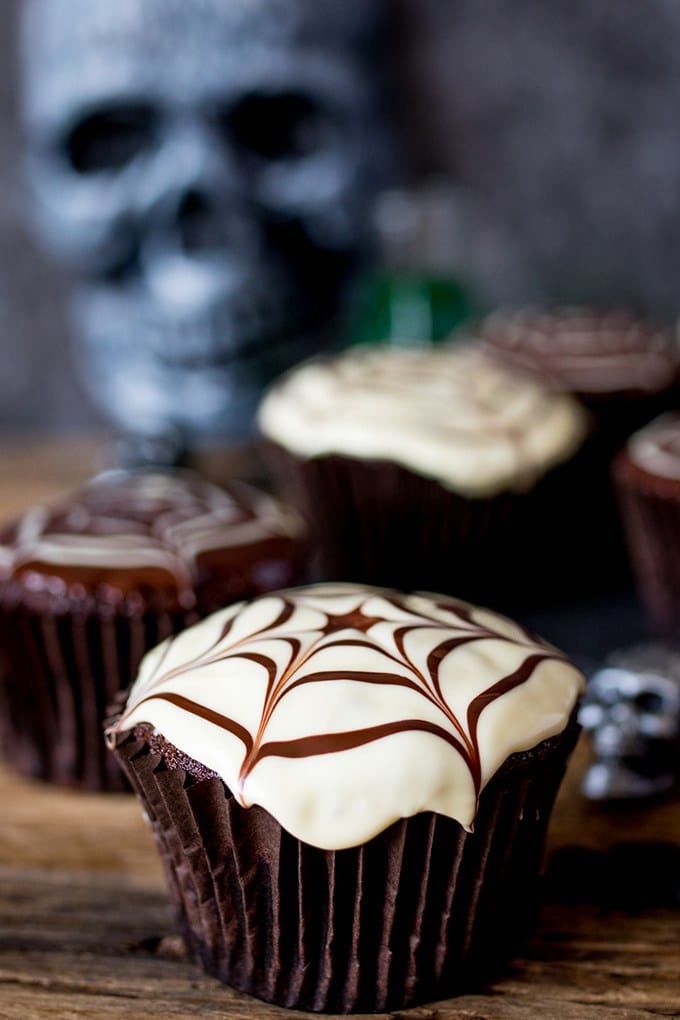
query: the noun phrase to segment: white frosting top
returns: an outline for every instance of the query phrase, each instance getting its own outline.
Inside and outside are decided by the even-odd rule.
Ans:
[[[396,347],[354,348],[334,358],[317,358],[290,372],[271,389],[260,407],[259,423],[264,436],[302,457],[338,454],[372,460],[389,460],[437,481],[445,487],[468,496],[490,496],[506,490],[524,490],[552,466],[567,459],[579,447],[587,428],[585,413],[569,396],[550,394],[537,380],[514,372],[473,347],[460,344],[421,349]]]
[[[242,805],[261,804],[289,831],[306,843],[331,850],[364,843],[398,819],[427,811],[440,812],[471,828],[480,791],[512,752],[527,750],[563,731],[585,683],[581,674],[563,655],[502,616],[445,596],[401,593],[355,585],[326,584],[271,594],[222,610],[159,646],[145,657],[123,713],[108,732],[109,744],[138,724],[147,723],[183,753],[220,775]]]
[[[628,443],[628,454],[633,463],[650,474],[673,480],[680,479],[680,412],[673,412],[661,416],[644,428],[633,435]]]

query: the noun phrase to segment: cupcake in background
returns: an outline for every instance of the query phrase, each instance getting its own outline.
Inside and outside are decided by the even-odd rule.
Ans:
[[[32,509],[0,530],[0,678],[2,754],[21,773],[65,785],[93,789],[121,789],[124,785],[120,772],[105,751],[101,727],[108,704],[132,682],[143,654],[162,639],[227,603],[300,580],[302,521],[266,495],[246,485],[235,484],[225,491],[188,472],[110,472],[98,477],[68,499]]]
[[[282,1006],[336,1013],[395,1010],[445,997],[489,980],[524,938],[534,910],[546,828],[551,807],[579,728],[574,718],[584,679],[563,655],[503,617],[452,598],[342,585],[321,585],[275,593],[219,612],[148,654],[125,707],[107,730],[108,740],[144,805],[163,861],[171,894],[191,948],[208,972],[225,983]]]
[[[479,328],[479,335],[487,349],[507,364],[535,374],[554,390],[571,393],[579,397],[597,420],[598,431],[606,433],[617,450],[628,436],[661,412],[677,405],[680,398],[680,346],[673,331],[656,325],[623,310],[602,312],[580,306],[550,309],[529,308],[517,310],[501,309],[484,319]]]
[[[575,547],[572,562],[581,574],[585,588],[615,587],[629,576],[628,561],[611,482],[611,462],[629,436],[659,414],[680,404],[680,348],[675,333],[623,310],[602,312],[580,306],[551,309],[500,310],[483,320],[478,332],[486,349],[509,366],[532,372],[556,392],[575,394],[588,409],[593,427],[580,457],[581,475],[576,487],[583,494],[575,502],[574,528],[583,534],[583,549]]]
[[[643,603],[652,630],[659,636],[680,646],[680,411],[662,416],[632,436],[614,462],[614,479],[631,558]]]
[[[259,409],[259,421],[281,489],[308,520],[319,546],[321,577],[408,588],[450,591],[491,604],[512,605],[532,592],[532,567],[552,554],[554,522],[564,513],[569,483],[569,464],[588,431],[585,412],[570,396],[550,394],[537,380],[506,368],[478,349],[460,343],[429,348],[375,347],[353,348],[335,357],[317,358],[291,371],[270,389]],[[544,530],[528,536],[523,528],[532,504]]]

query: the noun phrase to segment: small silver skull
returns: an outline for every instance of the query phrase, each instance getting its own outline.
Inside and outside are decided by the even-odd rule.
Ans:
[[[611,654],[604,667],[592,675],[578,719],[591,737],[595,759],[584,777],[583,789],[586,796],[594,800],[619,800],[655,796],[670,790],[678,780],[680,769],[680,654],[663,646],[645,644]]]
[[[241,434],[249,430],[254,405],[265,382],[314,348],[324,345],[346,281],[370,242],[370,203],[388,163],[387,136],[379,114],[380,90],[368,47],[381,10],[378,0],[349,5],[327,0],[25,0],[23,6],[23,105],[35,226],[48,247],[81,277],[73,306],[82,374],[93,397],[121,429],[150,436],[178,429],[192,436]]]

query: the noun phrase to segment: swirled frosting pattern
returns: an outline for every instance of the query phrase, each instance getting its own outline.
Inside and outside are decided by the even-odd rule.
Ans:
[[[260,407],[259,422],[265,437],[303,457],[339,454],[363,459],[393,461],[464,495],[484,497],[508,490],[524,490],[555,464],[567,459],[579,446],[586,432],[585,414],[570,397],[550,395],[537,381],[513,372],[469,345],[455,344],[426,349],[389,347],[352,349],[335,358],[318,358],[292,371],[270,390]]]
[[[355,585],[326,584],[274,593],[221,611],[156,648],[145,659],[124,711],[107,733],[110,745],[138,724],[148,724],[183,753],[221,776],[242,805],[261,804],[289,831],[307,843],[331,850],[363,843],[398,819],[425,811],[441,812],[471,827],[480,791],[511,753],[529,749],[564,729],[583,686],[583,677],[563,655],[502,616],[445,596],[401,593]]]
[[[619,391],[654,392],[670,387],[680,379],[680,347],[671,331],[660,328],[625,311],[598,312],[584,307],[565,307],[552,310],[533,308],[516,310],[502,309],[488,317],[480,326],[480,334],[488,348],[510,365],[537,373],[557,389],[583,394],[612,393]]]
[[[216,551],[257,555],[258,549],[270,538],[294,539],[301,531],[300,520],[265,494],[241,483],[233,483],[227,492],[192,473],[151,471],[135,472],[111,471],[97,477],[69,501],[30,509],[18,522],[0,531],[0,580],[19,579],[32,590],[54,590],[76,586],[83,590],[106,590],[112,597],[136,591],[141,583],[168,589],[184,609],[194,608],[197,586],[205,558]]]
[[[628,454],[632,462],[638,467],[649,474],[673,480],[680,480],[680,412],[673,412],[660,417],[630,438],[628,445]]]

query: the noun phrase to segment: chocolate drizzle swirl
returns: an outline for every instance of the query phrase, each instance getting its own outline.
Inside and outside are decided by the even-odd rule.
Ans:
[[[186,648],[193,644],[190,633],[169,641],[145,665],[125,710],[108,733],[109,744],[140,722],[155,723],[154,703],[167,702],[186,716],[237,738],[243,751],[226,781],[242,804],[248,805],[248,780],[265,759],[314,759],[376,744],[400,733],[424,733],[440,740],[464,760],[477,798],[486,780],[479,733],[481,716],[490,706],[530,680],[543,663],[554,663],[572,679],[574,701],[582,679],[562,654],[503,618],[452,599],[404,595],[394,591],[347,585],[321,585],[306,589],[290,590],[245,603],[230,612],[206,649],[186,658]],[[281,717],[291,696],[322,687],[331,690],[338,683],[406,691],[423,700],[423,711],[393,718],[389,696],[383,701],[384,721],[369,717],[364,726],[317,729],[299,707],[289,710],[283,736]],[[456,681],[456,657],[464,646],[480,646],[480,670],[493,674],[483,689],[470,697],[463,715],[453,709],[447,687]],[[249,695],[238,665],[248,663],[262,672],[264,682],[256,725],[247,726],[241,700]],[[193,748],[182,745],[181,727],[177,734],[163,734],[189,755]],[[522,733],[514,735],[513,750],[530,747]],[[493,662],[512,662],[512,668],[495,676]],[[208,669],[212,686],[207,696],[202,676]],[[203,699],[191,697],[192,687],[200,683]],[[426,651],[419,666],[414,648]],[[343,698],[352,699],[351,689],[343,690]],[[572,708],[568,704],[563,726]]]
[[[672,332],[644,320],[625,310],[598,311],[585,307],[547,308],[502,309],[487,317],[480,326],[480,335],[488,350],[510,365],[536,373],[559,390],[566,390],[584,395],[620,391],[656,392],[677,383],[680,376],[680,354]]]
[[[184,610],[196,606],[196,590],[207,558],[217,551],[227,551],[236,560],[239,550],[255,551],[271,539],[292,539],[301,531],[298,520],[263,493],[240,483],[234,483],[226,491],[189,472],[135,472],[113,471],[94,479],[70,500],[55,505],[35,507],[14,524],[0,531],[0,580],[21,581],[33,590],[105,591],[110,599],[130,596],[141,589],[166,590]]]

